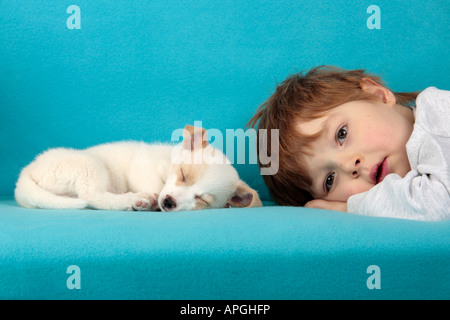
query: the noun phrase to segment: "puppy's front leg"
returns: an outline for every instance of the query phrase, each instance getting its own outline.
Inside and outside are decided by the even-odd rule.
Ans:
[[[157,196],[141,192],[137,193],[130,192],[122,194],[116,194],[108,192],[89,192],[87,193],[81,193],[78,197],[88,202],[89,206],[96,209],[105,210],[138,211],[154,211],[158,209],[157,200]]]

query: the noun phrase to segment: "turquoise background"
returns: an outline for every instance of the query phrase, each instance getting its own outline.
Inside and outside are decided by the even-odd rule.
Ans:
[[[7,0],[0,3],[0,195],[12,196],[15,182],[22,167],[31,161],[36,154],[50,147],[61,146],[81,148],[104,142],[127,139],[150,141],[169,141],[173,130],[200,120],[205,128],[230,129],[243,128],[258,106],[273,92],[275,85],[291,73],[305,70],[320,64],[338,65],[345,68],[365,68],[383,77],[391,88],[397,91],[421,90],[431,85],[450,90],[450,23],[450,1],[437,1],[254,1],[173,0],[155,1],[29,1]],[[236,165],[242,178],[258,190],[267,201],[268,195],[255,164]],[[73,3],[81,8],[81,30],[69,30],[65,22],[71,15],[65,11]],[[366,22],[370,15],[366,11],[371,4],[379,5],[381,12],[381,29],[367,29]]]

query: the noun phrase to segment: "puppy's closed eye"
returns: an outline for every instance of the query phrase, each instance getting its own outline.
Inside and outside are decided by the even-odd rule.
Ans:
[[[186,185],[187,183],[187,178],[186,171],[182,169],[184,168],[179,168],[176,174],[177,175],[177,179],[176,184],[179,185]]]
[[[197,208],[204,208],[209,206],[212,200],[211,196],[204,194],[206,195],[196,195],[195,198]]]
[[[208,204],[208,201],[203,198],[203,197],[196,195],[195,198],[196,201],[206,203],[204,204]]]
[[[176,174],[177,174],[177,178],[176,185],[191,186],[197,182],[199,174],[198,170],[195,170],[196,168],[192,166],[181,166],[181,167],[177,169]]]

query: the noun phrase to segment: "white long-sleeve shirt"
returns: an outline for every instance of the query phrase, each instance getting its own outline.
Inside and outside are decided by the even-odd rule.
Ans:
[[[347,202],[348,212],[366,215],[430,221],[450,219],[450,92],[431,87],[420,93],[416,100],[415,122],[412,134],[406,145],[411,171],[403,178],[396,174],[388,174],[383,181],[368,191],[351,196]]]

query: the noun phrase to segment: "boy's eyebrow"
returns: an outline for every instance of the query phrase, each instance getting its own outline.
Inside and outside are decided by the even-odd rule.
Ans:
[[[311,185],[311,189],[310,191],[314,198],[322,198],[327,195],[327,193],[324,188],[324,184],[322,180],[326,178],[327,174],[328,174],[324,168],[317,168],[316,173],[311,176],[312,181]],[[325,116],[325,121],[324,119],[320,126],[320,129],[311,135],[309,136],[314,137],[314,141],[320,140],[324,138],[327,139],[333,123],[333,116]],[[315,149],[317,150],[313,150],[314,153],[323,152],[319,149]],[[322,119],[320,118],[312,120],[311,121]],[[316,164],[318,162],[313,162]],[[325,171],[325,175],[323,175]]]
[[[297,130],[302,134],[306,136],[314,137],[314,140],[316,140],[324,135],[324,134],[327,135],[329,130],[329,125],[331,121],[331,117],[328,116],[323,122],[320,129],[312,134],[310,134],[304,131],[308,131],[308,125],[313,125],[312,121],[319,121],[317,120],[324,118],[322,117],[304,122],[300,122],[297,126]]]
[[[324,122],[322,127],[320,131],[320,137],[324,136],[326,137],[328,136],[329,128],[330,130],[331,117],[327,117],[327,118]]]

